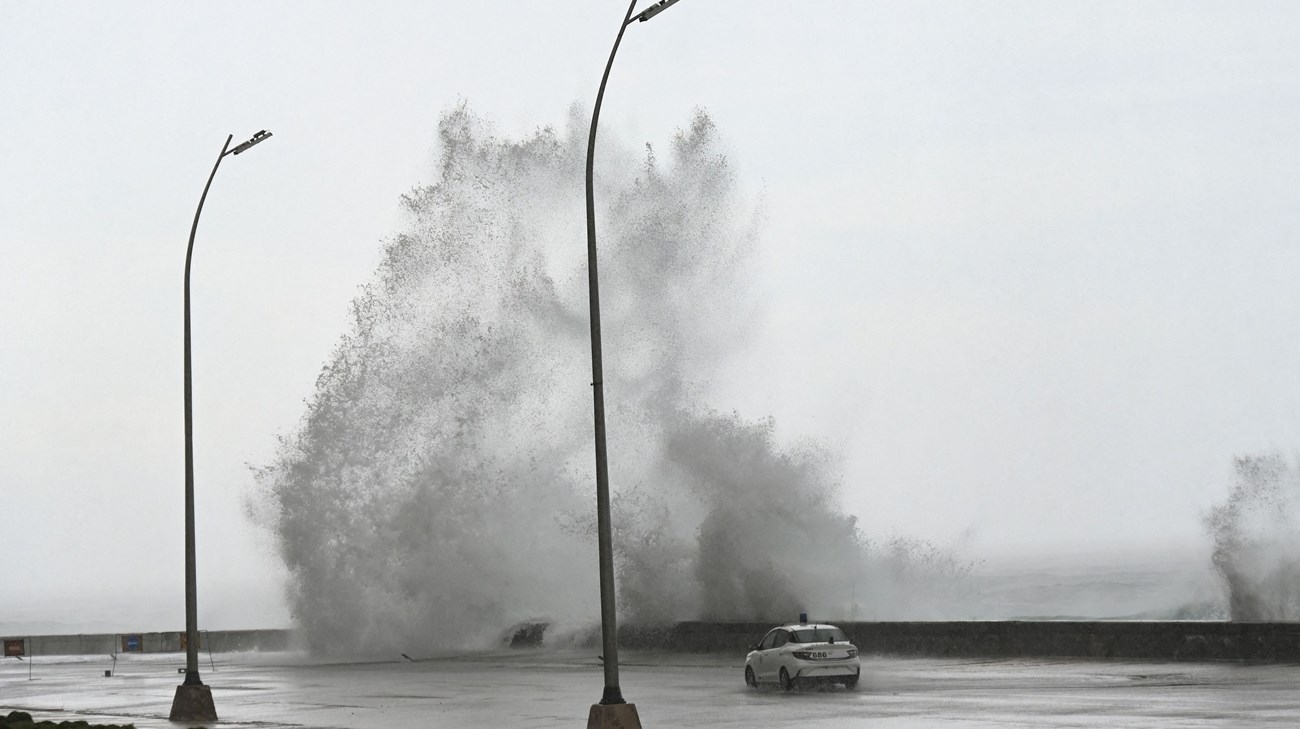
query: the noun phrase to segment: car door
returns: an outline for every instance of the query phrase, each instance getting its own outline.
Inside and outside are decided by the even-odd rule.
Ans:
[[[772,629],[758,645],[755,673],[757,680],[762,681],[775,680],[775,669],[770,668],[773,662],[769,659],[779,629]]]
[[[783,629],[773,630],[774,638],[772,647],[768,652],[767,662],[772,680],[778,680],[780,668],[786,664],[789,652],[783,648],[790,642],[791,636],[789,631]]]

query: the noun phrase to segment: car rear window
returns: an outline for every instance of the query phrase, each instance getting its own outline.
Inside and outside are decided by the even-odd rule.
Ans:
[[[800,643],[845,642],[849,641],[846,635],[841,629],[833,628],[817,628],[797,630],[792,631],[792,638],[791,642]]]

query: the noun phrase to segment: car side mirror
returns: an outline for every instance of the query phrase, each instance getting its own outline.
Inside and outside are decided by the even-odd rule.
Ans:
[[[758,650],[758,644],[752,644],[748,647],[750,651],[754,651]]]

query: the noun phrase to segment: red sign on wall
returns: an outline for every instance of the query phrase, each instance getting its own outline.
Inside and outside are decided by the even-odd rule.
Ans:
[[[25,655],[25,641],[22,639],[6,639],[4,642],[4,657],[17,657]]]

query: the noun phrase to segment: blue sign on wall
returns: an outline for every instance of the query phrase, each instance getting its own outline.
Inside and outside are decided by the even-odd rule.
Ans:
[[[142,635],[137,634],[122,635],[122,652],[143,652],[143,642]]]

